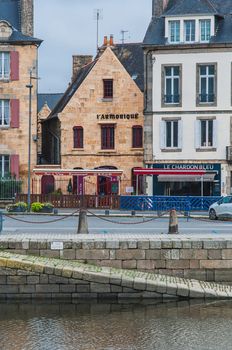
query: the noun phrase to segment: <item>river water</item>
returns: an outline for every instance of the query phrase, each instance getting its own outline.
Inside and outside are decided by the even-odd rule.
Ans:
[[[134,304],[125,303],[121,304],[91,303],[69,304],[47,304],[41,303],[29,304],[20,304],[10,303],[0,304],[0,350],[157,350],[232,350],[232,302],[181,302]]]

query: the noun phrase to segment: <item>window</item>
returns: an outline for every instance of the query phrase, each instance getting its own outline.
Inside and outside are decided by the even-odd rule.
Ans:
[[[83,148],[83,128],[81,126],[77,126],[73,128],[74,144],[74,148]]]
[[[106,79],[104,80],[103,81],[103,98],[108,99],[112,99],[113,97],[113,79]]]
[[[10,176],[10,157],[7,155],[0,155],[0,177],[2,178],[6,178]]]
[[[210,40],[211,34],[211,20],[209,19],[205,20],[200,20],[200,41],[203,42],[208,42]]]
[[[185,22],[184,20],[185,36],[185,42],[195,42],[195,20],[186,20]]]
[[[215,74],[216,68],[215,70],[215,65],[200,65],[199,68],[199,102],[202,103],[214,103],[215,101],[215,82],[216,84]]]
[[[178,146],[178,121],[166,121],[166,148],[177,148]]]
[[[8,100],[0,100],[0,127],[5,126],[9,126],[10,124],[10,101]]]
[[[165,104],[179,104],[180,100],[180,68],[179,66],[175,66],[173,67],[166,67],[164,68],[165,80],[165,91],[164,100]]]
[[[0,79],[9,79],[10,77],[10,54],[7,52],[0,52]]]
[[[142,126],[133,126],[132,131],[132,147],[135,148],[142,148],[143,146],[143,130]]]
[[[200,126],[201,138],[200,143],[201,147],[212,147],[214,142],[213,137],[213,120],[201,120],[200,122]]]
[[[101,149],[114,149],[115,147],[115,127],[116,126],[108,124],[110,125],[102,125],[101,128]]]
[[[169,40],[171,43],[175,43],[180,42],[180,21],[169,21]]]

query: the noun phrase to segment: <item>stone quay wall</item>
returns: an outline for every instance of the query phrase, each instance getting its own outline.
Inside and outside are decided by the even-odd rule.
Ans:
[[[117,300],[130,298],[137,299],[184,299],[232,299],[232,286],[219,284],[212,282],[207,282],[187,279],[145,272],[135,271],[105,267],[101,267],[88,264],[84,264],[77,261],[69,261],[60,259],[37,257],[26,255],[22,255],[5,252],[0,252],[0,300],[35,299],[85,299],[89,298],[94,299],[106,299],[108,298]]]
[[[76,240],[67,240],[56,242],[49,240],[39,241],[28,240],[8,241],[0,239],[0,249],[11,252],[27,255],[74,260],[99,266],[112,267],[122,269],[126,269],[150,272],[185,278],[211,282],[224,282],[228,283],[232,282],[232,239],[206,239],[202,240],[181,238],[147,239],[120,240],[104,239],[78,239],[78,235]]]

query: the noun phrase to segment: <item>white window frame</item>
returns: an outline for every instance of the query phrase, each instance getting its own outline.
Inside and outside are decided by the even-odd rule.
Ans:
[[[0,51],[0,65],[2,73],[0,76],[0,80],[2,80],[9,79],[10,77],[10,54],[11,53],[7,52]],[[7,54],[8,60],[8,66],[7,68],[8,72],[6,73],[5,61],[6,61],[5,57]]]
[[[9,127],[10,125],[10,100],[0,99],[0,128]],[[9,115],[7,116],[8,124],[4,124],[5,116],[5,110],[6,112],[5,104],[8,103],[8,111]]]
[[[200,20],[199,21],[199,28],[200,42],[206,42],[206,43],[210,41],[211,35],[211,19],[202,19]],[[204,29],[204,38],[202,40],[202,29]],[[209,29],[209,38],[207,38],[207,29]],[[209,23],[209,28],[207,28],[207,23]],[[204,24],[204,28],[203,27]]]
[[[182,148],[183,127],[182,124],[183,123],[181,119],[177,118],[178,119],[172,118],[174,119],[166,119],[161,121],[160,124],[160,149],[163,150],[181,150]],[[171,122],[171,146],[167,146],[167,122]],[[177,124],[178,131],[177,140],[177,146],[174,146],[174,122],[178,123]]]
[[[165,98],[165,104],[175,104],[179,105],[180,103],[180,67],[178,66],[166,66],[165,68],[164,66],[165,78],[165,94],[164,92]],[[171,96],[174,97],[174,80],[177,79],[178,79],[178,89],[179,101],[177,102],[173,102],[175,101],[168,102],[166,101],[167,91],[167,80],[171,80]],[[171,70],[171,75],[169,76],[166,75],[166,68],[170,68]],[[175,75],[174,73],[174,69],[178,67],[179,69],[179,75]]]
[[[214,118],[209,118],[205,117],[207,118],[201,118],[196,120],[195,125],[195,148],[198,149],[216,149],[217,147],[217,120]],[[206,144],[202,146],[201,131],[202,124],[201,123],[202,121],[206,121],[207,122],[206,131],[206,140],[208,140]],[[209,143],[209,139],[208,139],[209,131],[208,123],[209,121],[213,122],[212,133],[212,143],[210,146]]]
[[[203,119],[205,120],[200,120],[200,144],[201,148],[208,148],[213,147],[214,141],[214,132],[213,127],[214,121],[210,119]],[[206,124],[206,140],[205,144],[202,145],[203,141],[202,143],[202,123],[205,122]],[[212,142],[209,141],[209,123],[212,123]]]
[[[196,42],[196,20],[192,19],[188,19],[190,20],[184,20],[184,41],[187,43],[192,43]],[[192,24],[194,23],[194,40],[187,40],[186,36],[187,34],[186,29],[186,25],[187,23],[191,23],[190,30],[190,39],[191,39],[193,32],[193,28]]]
[[[199,103],[202,104],[207,103],[205,104],[211,103],[215,103],[215,82],[216,84],[215,77],[216,79],[215,65],[205,64],[207,65],[200,65],[199,68]],[[214,92],[213,90],[214,100],[212,101],[208,101],[209,97],[209,79],[212,78],[213,78],[214,82]],[[206,78],[206,91],[207,101],[201,101],[202,89],[202,78]],[[212,66],[214,67],[214,74],[210,74],[209,71],[209,67]],[[201,74],[201,67],[206,67],[206,74]]]
[[[10,156],[8,155],[1,155],[0,153],[0,157],[2,161],[1,168],[0,178],[4,178],[6,175],[10,176]],[[5,167],[6,157],[8,157],[9,167],[9,174],[5,174]]]
[[[181,31],[181,21],[179,20],[171,20],[167,23],[169,23],[169,42],[174,44],[176,43],[180,43]],[[172,25],[174,25],[174,40],[172,40]],[[179,40],[175,40],[177,39],[177,28],[179,27]],[[177,26],[178,23],[178,27]]]

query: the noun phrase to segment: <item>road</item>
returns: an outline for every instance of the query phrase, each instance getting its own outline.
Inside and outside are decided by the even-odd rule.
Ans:
[[[119,234],[130,234],[134,233],[139,234],[164,234],[168,232],[168,218],[161,218],[151,221],[151,218],[144,218],[112,217],[106,217],[104,221],[103,218],[88,217],[89,233],[103,234],[107,233],[112,234],[116,233]],[[60,234],[65,233],[76,233],[78,225],[78,217],[68,217],[64,220],[52,222],[54,219],[58,219],[61,217],[49,216],[14,216],[15,219],[9,218],[4,218],[3,229],[2,234],[13,233],[52,233]],[[188,220],[180,217],[179,222],[179,232],[182,234],[232,234],[232,222],[208,221],[193,219]],[[23,220],[31,222],[29,223],[21,222],[16,220]],[[47,221],[51,222],[45,224]]]

